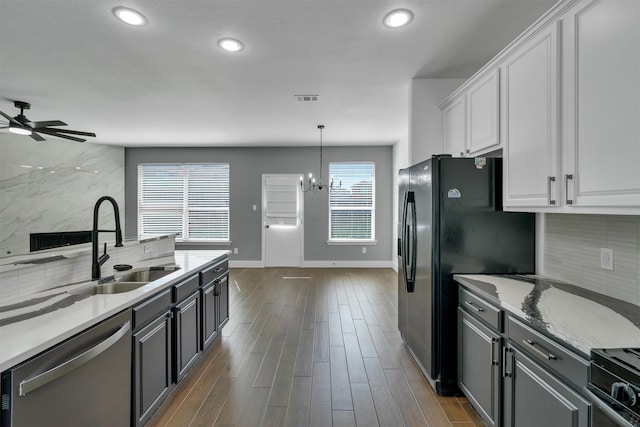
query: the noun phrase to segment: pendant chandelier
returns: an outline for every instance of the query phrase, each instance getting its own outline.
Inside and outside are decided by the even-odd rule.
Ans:
[[[320,161],[319,176],[317,182],[312,173],[309,173],[307,186],[308,187],[304,188],[303,179],[301,176],[300,181],[300,185],[304,192],[316,192],[326,187],[322,182],[323,158],[323,129],[326,127],[323,125],[318,125],[317,127],[320,132]],[[331,181],[329,185],[329,191],[334,190],[334,181],[332,176]]]

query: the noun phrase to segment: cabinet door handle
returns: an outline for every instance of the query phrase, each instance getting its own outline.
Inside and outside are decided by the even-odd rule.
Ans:
[[[465,304],[469,306],[470,308],[479,313],[484,312],[485,310],[484,308],[476,306],[470,301],[465,301]]]
[[[573,179],[573,174],[565,174],[565,201],[567,205],[571,205],[573,204],[573,200],[571,199],[569,199],[569,187],[568,182]]]
[[[548,179],[548,200],[550,205],[555,205],[556,203],[557,202],[553,199],[552,198],[552,183],[555,182],[555,177],[553,176],[549,176]]]
[[[511,351],[505,346],[502,350],[502,361],[503,365],[502,370],[502,374],[503,378],[507,378],[512,376],[511,372],[507,372],[507,361],[508,355],[507,353]]]
[[[532,351],[539,356],[547,360],[557,360],[557,357],[551,353],[546,352],[542,351],[535,346],[536,344],[533,340],[524,339],[523,338],[522,343]]]
[[[38,375],[23,381],[19,385],[19,396],[24,396],[28,393],[33,391],[67,374],[83,365],[101,354],[119,341],[130,329],[130,321],[127,321],[113,334],[101,342],[78,355]]]
[[[497,366],[499,365],[499,361],[495,359],[495,343],[499,340],[493,337],[492,336],[491,340],[490,362],[492,366]]]

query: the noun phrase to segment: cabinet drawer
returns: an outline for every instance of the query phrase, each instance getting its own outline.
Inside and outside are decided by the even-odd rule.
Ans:
[[[167,290],[134,307],[133,310],[133,329],[135,330],[143,326],[151,320],[155,318],[158,314],[168,309],[172,303],[171,290],[167,288]]]
[[[587,360],[577,355],[509,315],[507,323],[507,330],[508,338],[516,345],[523,349],[525,353],[542,365],[561,376],[580,389],[587,385],[589,364]]]
[[[504,327],[504,316],[503,311],[465,289],[461,287],[459,289],[459,305],[466,311],[481,319],[498,331],[503,333]]]
[[[214,265],[200,272],[201,281],[201,285],[203,286],[208,284],[219,278],[227,272],[228,268],[228,259],[225,260]]]
[[[179,302],[183,299],[190,295],[196,290],[198,289],[200,283],[199,278],[199,273],[192,276],[173,286],[174,294],[174,302]]]

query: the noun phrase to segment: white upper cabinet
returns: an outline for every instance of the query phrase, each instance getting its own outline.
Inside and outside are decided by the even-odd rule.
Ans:
[[[499,142],[499,69],[496,68],[483,77],[480,78],[471,85],[466,93],[467,101],[467,144],[466,153],[472,155],[487,149],[494,148],[498,148]]]
[[[464,157],[466,150],[466,97],[465,94],[453,99],[442,107],[444,124],[444,142],[445,152],[456,157]]]
[[[640,215],[640,0],[563,0],[558,3],[457,90],[441,106],[445,122],[445,148],[455,156],[478,155],[502,148],[504,173],[503,203],[505,210],[536,212],[594,213]]]
[[[552,24],[538,32],[513,50],[500,66],[502,82],[501,95],[501,130],[503,137],[504,171],[504,184],[503,203],[505,208],[553,207],[557,206],[559,154],[558,137],[558,85],[559,75],[558,52],[558,24]]]
[[[564,47],[563,64],[563,78],[565,82],[563,89],[563,180],[565,185],[563,197],[566,207],[577,212],[587,210],[598,212],[601,207],[616,208],[620,210],[614,213],[640,213],[640,0],[583,0],[576,4],[563,18]]]
[[[482,74],[459,89],[440,105],[443,114],[444,138],[445,152],[456,157],[472,156],[499,149],[499,131],[498,127],[499,105],[499,71],[497,67]]]

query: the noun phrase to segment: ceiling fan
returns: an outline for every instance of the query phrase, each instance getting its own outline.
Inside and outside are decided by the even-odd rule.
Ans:
[[[67,124],[59,120],[55,120],[34,122],[30,121],[24,114],[24,110],[28,110],[31,106],[29,103],[21,101],[14,101],[14,106],[20,110],[20,114],[14,117],[12,117],[0,110],[0,115],[8,120],[8,126],[1,126],[0,129],[4,129],[8,128],[10,132],[23,135],[27,135],[38,142],[46,140],[39,134],[44,134],[79,142],[83,142],[87,140],[72,135],[96,137],[95,133],[56,128],[52,126],[66,126]]]

